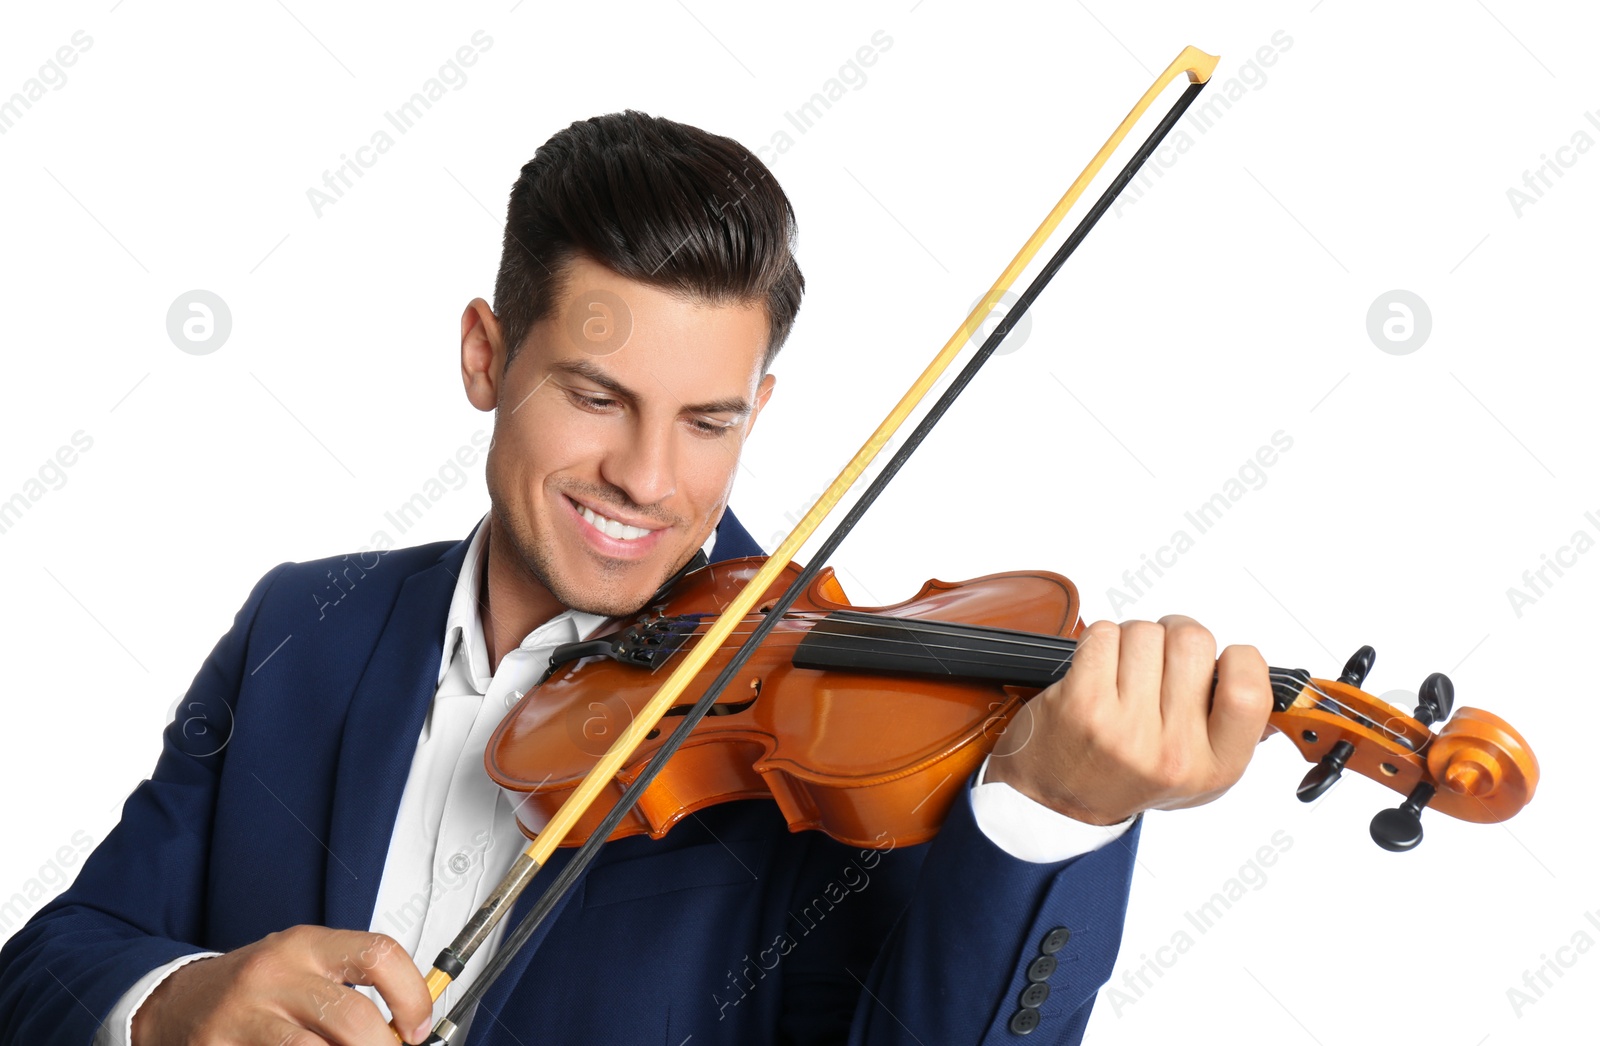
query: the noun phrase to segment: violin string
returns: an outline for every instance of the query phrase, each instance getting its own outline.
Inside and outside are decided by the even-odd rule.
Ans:
[[[913,635],[912,641],[884,636],[865,637],[846,631],[815,626],[811,630],[825,635],[842,636],[908,645],[917,645],[933,649],[959,650],[971,652],[969,648],[951,646],[946,644],[929,644],[916,637],[919,632],[961,638],[972,637],[974,632],[959,627],[940,629],[939,622],[908,622],[904,619],[884,618],[886,624],[905,624],[907,632]],[[1054,663],[1069,663],[1079,641],[1064,637],[1051,637],[1045,640],[1027,640],[1024,633],[1017,638],[984,634],[980,637],[987,642],[998,642],[1050,651],[1046,655],[1028,654],[1011,654],[1007,656],[1048,661]],[[1354,715],[1354,711],[1308,679],[1305,686],[1328,702]],[[819,612],[797,612],[784,617],[793,618],[816,618],[825,626],[827,614]],[[1273,678],[1299,679],[1286,670],[1282,670]],[[1063,652],[1060,646],[1065,643],[1072,643],[1074,647]],[[729,637],[749,634],[736,629]],[[798,645],[804,637],[790,633]]]
[[[810,619],[818,622],[806,633],[819,632],[824,635],[841,636],[877,644],[891,644],[924,648],[933,660],[959,662],[975,659],[952,656],[942,659],[933,651],[940,650],[981,656],[984,652],[967,647],[925,642],[918,634],[923,633],[961,638],[973,637],[973,632],[956,627],[939,628],[940,622],[910,622],[905,619],[883,618],[883,623],[902,625],[913,638],[903,639],[885,635],[863,636],[855,632],[827,627],[827,612],[803,611],[783,615],[785,619]],[[1278,681],[1292,681],[1317,695],[1323,707],[1355,723],[1363,724],[1404,744],[1409,749],[1415,746],[1404,732],[1372,719],[1333,696],[1311,679],[1303,679],[1288,670],[1271,670],[1268,678]],[[1048,655],[1008,652],[1006,656],[1069,666],[1078,641],[1056,636],[1054,642],[1025,639],[1026,633],[1014,637],[985,634],[980,638],[988,641],[1051,651]],[[804,634],[789,633],[783,640],[771,640],[769,646],[797,648],[804,640]],[[728,635],[730,639],[750,633],[736,629]],[[1062,651],[1060,644],[1074,643],[1073,649]],[[736,648],[737,643],[724,642],[722,649]]]

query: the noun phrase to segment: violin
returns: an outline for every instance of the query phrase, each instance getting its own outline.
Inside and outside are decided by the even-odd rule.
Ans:
[[[659,839],[686,815],[716,803],[757,797],[775,801],[793,831],[820,830],[850,846],[880,846],[884,831],[902,844],[931,840],[970,776],[1007,729],[1027,729],[1029,699],[1066,674],[1083,628],[1078,591],[1068,578],[1046,571],[1000,573],[955,583],[931,580],[904,602],[878,607],[853,607],[831,568],[820,570],[607,839],[646,833]],[[1268,668],[1275,701],[1266,736],[1283,734],[1314,764],[1296,791],[1301,801],[1314,802],[1348,769],[1407,796],[1372,819],[1371,836],[1387,850],[1406,851],[1420,843],[1423,807],[1472,823],[1508,819],[1531,800],[1539,778],[1537,759],[1522,736],[1500,717],[1476,708],[1454,709],[1453,685],[1442,672],[1428,676],[1410,715],[1359,689],[1376,659],[1371,647],[1362,647],[1335,680],[1313,678],[1305,669]],[[723,607],[760,571],[764,557],[724,561],[685,574],[636,615],[603,623],[593,639],[558,647],[543,682],[527,693],[496,730],[484,754],[488,774],[501,787],[527,796],[515,806],[524,833],[534,838],[659,687],[659,673],[699,642]],[[656,726],[613,781],[610,792],[573,825],[562,845],[581,845],[663,742]],[[790,562],[733,636],[749,632],[802,570]],[[740,642],[723,642],[691,685],[700,688],[726,666]],[[664,727],[690,708],[682,703],[666,711]]]

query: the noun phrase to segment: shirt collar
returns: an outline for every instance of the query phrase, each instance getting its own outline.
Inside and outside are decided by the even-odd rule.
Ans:
[[[488,513],[484,514],[472,534],[453,593],[447,617],[436,688],[443,683],[459,642],[467,656],[467,676],[480,694],[485,693],[492,678],[481,619],[479,594],[482,590],[483,552],[487,537]],[[520,648],[539,645],[541,635],[547,635],[553,626],[575,627],[572,639],[584,639],[607,618],[602,616],[569,609],[524,636]],[[703,547],[708,554],[717,537],[714,530]]]
[[[457,578],[447,616],[442,655],[436,686],[442,685],[459,643],[466,658],[466,676],[479,694],[487,693],[492,676],[482,622],[480,594],[483,590],[484,548],[487,539],[488,517],[487,512],[476,526],[464,558],[461,571]],[[552,631],[559,629],[565,633],[564,640],[583,639],[605,620],[604,616],[568,609],[533,630],[518,644],[522,648],[535,646]]]

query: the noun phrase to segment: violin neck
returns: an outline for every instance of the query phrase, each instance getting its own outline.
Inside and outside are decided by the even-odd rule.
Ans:
[[[1042,689],[1065,675],[1078,642],[1065,637],[1016,631],[986,626],[886,616],[855,611],[836,611],[814,624],[796,649],[792,664],[806,669],[865,671],[981,680]]]
[[[894,617],[857,611],[836,611],[815,623],[796,648],[792,663],[798,668],[843,671],[862,671],[990,681],[1006,685],[1042,689],[1063,677],[1070,666],[1079,641],[1061,636],[1025,632],[980,625]],[[1311,679],[1306,670],[1269,668],[1277,711],[1285,710]]]

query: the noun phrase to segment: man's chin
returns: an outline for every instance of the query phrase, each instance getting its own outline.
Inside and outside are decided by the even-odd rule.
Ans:
[[[604,565],[600,569],[581,572],[581,582],[568,573],[569,583],[561,586],[565,591],[554,592],[562,604],[577,611],[608,617],[622,617],[631,615],[643,609],[664,583],[676,573],[679,567],[618,561],[601,561]]]

